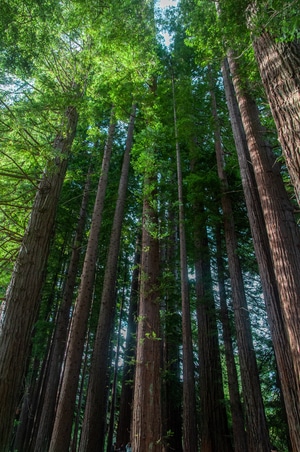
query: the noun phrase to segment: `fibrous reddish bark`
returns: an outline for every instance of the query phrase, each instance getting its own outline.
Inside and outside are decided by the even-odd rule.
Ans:
[[[297,201],[300,207],[300,95],[300,44],[298,40],[290,42],[280,42],[270,33],[266,31],[254,38],[253,45],[261,76],[278,133],[278,137],[281,144],[287,168],[290,175],[292,184],[294,188]]]
[[[34,202],[28,226],[25,233],[6,296],[6,304],[1,332],[0,363],[0,396],[1,400],[0,413],[0,451],[7,452],[9,445],[9,439],[26,367],[30,347],[30,343],[33,326],[36,320],[39,306],[40,295],[44,280],[44,270],[48,256],[58,202],[67,167],[68,158],[75,135],[78,117],[75,107],[69,107],[66,111],[66,135],[58,134],[54,142],[54,146],[57,156],[45,172],[39,186]]]
[[[67,353],[55,420],[50,445],[49,451],[55,452],[68,449],[70,441],[74,408],[80,370],[89,314],[92,301],[93,288],[96,268],[99,232],[102,220],[102,215],[106,188],[108,177],[108,172],[113,141],[113,137],[115,126],[113,111],[103,158],[101,171],[93,213],[89,238],[81,277],[81,281],[70,328]]]

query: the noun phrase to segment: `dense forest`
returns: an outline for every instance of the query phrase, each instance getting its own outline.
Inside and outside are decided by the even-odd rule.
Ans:
[[[300,0],[174,0],[165,5],[154,0],[2,0],[0,23],[0,452],[110,452],[115,449],[136,452],[239,452],[300,451]]]

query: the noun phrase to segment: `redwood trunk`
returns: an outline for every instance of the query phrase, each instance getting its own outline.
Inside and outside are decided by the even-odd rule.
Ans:
[[[158,226],[158,213],[156,209],[157,185],[157,179],[153,168],[147,168],[144,175],[142,227],[142,252],[141,257],[139,305],[137,321],[137,344],[132,418],[131,437],[132,452],[162,452],[163,448],[162,439],[161,381],[161,371],[160,367],[161,353],[160,322],[160,280]],[[152,95],[156,96],[157,79],[153,76],[150,87]],[[152,8],[154,3],[150,1]]]
[[[248,450],[247,440],[245,428],[245,417],[241,401],[237,371],[232,341],[232,329],[227,306],[225,284],[225,272],[222,247],[221,226],[218,224],[216,231],[216,248],[217,272],[220,306],[220,316],[222,324],[226,364],[228,380],[228,388],[229,392],[232,421],[232,426],[234,450],[247,452]]]
[[[136,324],[135,319],[137,315],[137,303],[139,288],[139,277],[141,237],[140,233],[137,242],[132,278],[129,310],[127,324],[126,344],[125,351],[124,364],[122,380],[122,386],[120,400],[120,405],[118,426],[117,435],[117,444],[127,444],[130,440],[131,415],[132,411],[133,391],[134,365],[136,337],[135,339],[136,329]]]
[[[183,354],[183,448],[184,452],[196,452],[198,449],[198,441],[196,415],[196,400],[195,391],[194,368],[194,362],[192,340],[191,318],[189,296],[189,286],[187,266],[187,259],[186,240],[184,223],[185,219],[184,212],[183,187],[180,150],[178,138],[175,96],[174,74],[172,74],[173,109],[174,117],[175,142],[176,148],[177,178],[179,210],[178,214],[179,218],[180,261],[182,316],[182,332]]]
[[[281,144],[287,168],[289,172],[299,206],[300,206],[300,96],[300,45],[299,41],[287,42],[278,42],[275,37],[268,32],[264,32],[253,40],[253,45],[261,76],[278,133],[278,137]]]
[[[204,212],[200,205],[199,211],[195,214],[195,246],[196,258],[195,262],[198,329],[199,377],[201,417],[200,421],[201,437],[201,452],[233,452],[230,440],[224,396],[222,375],[215,307],[212,289],[213,285],[210,270],[210,263],[207,233],[203,222]],[[197,221],[200,215],[203,220]]]
[[[181,310],[180,306],[181,302],[178,292],[177,281],[178,277],[177,262],[176,256],[178,247],[178,234],[176,222],[174,216],[174,209],[170,208],[167,212],[168,219],[167,220],[170,226],[170,236],[163,243],[160,247],[161,254],[160,261],[166,273],[166,279],[167,289],[164,293],[165,306],[163,308],[165,313],[163,317],[165,320],[163,342],[163,353],[162,357],[164,374],[162,394],[163,400],[163,434],[166,439],[166,451],[171,451],[182,452],[182,393],[181,370],[181,351],[182,337],[180,325],[182,321],[180,312]]]
[[[242,84],[239,77],[237,63],[231,52],[229,62],[247,141],[254,171],[268,237],[273,266],[280,298],[280,311],[277,315],[278,323],[281,315],[283,323],[273,324],[278,330],[278,339],[281,343],[281,347],[287,347],[287,355],[290,354],[293,368],[289,364],[288,368],[284,369],[284,364],[280,365],[281,359],[278,360],[279,371],[284,383],[282,389],[286,388],[285,399],[286,409],[288,418],[291,441],[294,451],[298,451],[300,447],[300,415],[299,404],[294,402],[295,398],[300,400],[300,361],[299,357],[300,343],[299,331],[300,315],[299,295],[300,291],[300,238],[299,229],[295,221],[293,210],[287,197],[280,173],[280,169],[273,156],[270,148],[263,138],[264,134],[260,123],[256,105],[246,92],[241,88]],[[286,334],[287,342],[282,342]],[[282,328],[282,337],[280,338],[280,328]],[[292,383],[293,389],[289,389]]]
[[[150,198],[153,193],[144,195],[143,210],[142,252],[141,263],[141,274],[139,308],[138,322],[136,368],[134,387],[133,418],[131,436],[132,452],[159,452],[163,451],[162,436],[160,361],[161,357],[159,283],[159,240],[153,233],[153,228],[158,228],[157,213],[154,209]],[[154,178],[145,179],[145,190],[149,191],[149,187],[155,183]],[[151,231],[147,230],[150,224]]]
[[[285,329],[283,316],[271,255],[269,242],[262,210],[252,165],[250,162],[250,157],[245,134],[231,79],[230,79],[227,66],[225,61],[223,68],[224,85],[239,162],[241,176],[255,251],[259,269],[266,308],[268,316],[273,345],[276,357],[280,381],[287,413],[288,424],[291,426],[291,436],[294,429],[293,425],[299,425],[300,423],[298,404],[299,391],[298,382],[295,378],[293,370],[293,359],[289,345]],[[300,448],[299,442],[296,449]]]
[[[67,128],[66,136],[58,135],[55,140],[54,148],[58,155],[44,174],[37,191],[29,223],[24,236],[7,293],[3,324],[1,330],[0,369],[0,450],[4,452],[8,450],[10,437],[17,404],[21,389],[30,347],[30,343],[33,326],[36,320],[40,301],[40,295],[44,280],[44,269],[48,258],[50,242],[52,235],[57,206],[67,167],[67,160],[75,134],[78,117],[76,108],[70,107],[66,110]]]
[[[82,201],[76,233],[66,280],[64,286],[61,305],[58,312],[55,330],[52,340],[49,359],[47,366],[47,375],[45,385],[45,394],[42,403],[41,413],[37,428],[38,430],[34,450],[36,452],[43,452],[48,449],[54,422],[55,407],[64,355],[66,348],[70,311],[72,305],[73,297],[82,245],[82,241],[85,227],[90,187],[90,171],[89,171],[82,199]]]
[[[113,141],[113,135],[115,127],[114,116],[112,112],[112,116],[103,158],[102,165],[92,219],[90,233],[81,277],[81,281],[78,296],[76,301],[70,329],[64,372],[58,402],[56,416],[49,451],[54,452],[68,450],[70,442],[73,416],[81,364],[88,321],[92,299],[97,257],[99,231],[101,225],[104,200],[108,176],[108,171]]]
[[[124,214],[130,163],[130,153],[132,145],[136,107],[134,104],[131,114],[119,186],[118,195],[112,229],[104,278],[100,310],[94,346],[88,391],[80,444],[80,452],[95,452],[102,451],[104,446],[106,420],[107,398],[107,389],[106,384],[108,368],[108,359],[110,340],[114,318],[116,298],[116,286],[117,268],[123,219]]]
[[[213,113],[215,124],[215,144],[218,172],[221,184],[221,198],[224,222],[225,239],[228,258],[228,262],[232,292],[232,298],[239,353],[239,359],[246,416],[248,452],[264,452],[270,449],[269,437],[266,422],[258,372],[252,338],[249,314],[247,304],[242,273],[239,258],[237,252],[238,248],[231,200],[228,193],[228,185],[227,178],[224,167],[224,159],[223,150],[221,142],[220,127],[218,120],[214,94],[212,91]]]

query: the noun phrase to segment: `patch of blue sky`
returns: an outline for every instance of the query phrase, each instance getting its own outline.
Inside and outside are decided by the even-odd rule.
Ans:
[[[156,0],[156,7],[160,14],[164,14],[164,12],[167,8],[172,7],[176,7],[178,3],[178,0]],[[171,34],[167,31],[163,29],[161,30],[160,31],[160,35],[161,35],[166,46],[169,47],[171,44],[173,39]]]

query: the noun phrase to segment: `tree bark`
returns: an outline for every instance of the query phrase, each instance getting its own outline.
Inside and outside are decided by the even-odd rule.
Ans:
[[[225,90],[238,157],[242,182],[255,251],[259,269],[264,297],[277,364],[280,381],[284,399],[291,436],[293,436],[293,431],[298,432],[293,425],[300,425],[298,405],[299,393],[299,388],[298,381],[295,377],[293,369],[293,358],[286,334],[283,315],[272,260],[269,242],[265,223],[254,174],[241,117],[228,69],[226,61],[222,68]],[[300,447],[298,442],[299,435],[295,435],[294,442],[297,446],[297,451]]]
[[[266,31],[252,41],[262,80],[268,99],[278,133],[278,137],[281,144],[287,168],[294,188],[297,201],[300,207],[300,130],[299,126],[300,122],[300,45],[299,41],[287,42],[277,42],[275,37],[270,33]]]
[[[300,425],[300,414],[298,403],[294,404],[295,396],[299,401],[300,395],[300,361],[299,357],[300,343],[299,333],[300,311],[299,299],[300,287],[300,233],[293,214],[293,210],[286,193],[281,176],[279,166],[276,162],[271,150],[263,137],[264,133],[261,126],[256,105],[250,97],[242,87],[238,69],[237,62],[234,58],[233,52],[230,52],[228,59],[247,141],[253,167],[267,232],[270,249],[280,300],[280,310],[273,321],[273,327],[278,329],[277,338],[283,348],[287,348],[286,356],[290,355],[293,368],[289,364],[287,369],[283,369],[284,364],[276,352],[281,378],[285,380],[282,389],[286,388],[285,401],[293,450],[299,451]],[[285,334],[288,342],[283,342]],[[293,391],[290,387],[292,381]],[[274,304],[273,309],[278,309]],[[282,314],[282,322],[279,321]]]
[[[162,361],[164,379],[162,381],[162,405],[163,427],[163,435],[166,440],[165,451],[171,451],[182,452],[182,404],[181,355],[182,335],[180,326],[182,321],[180,311],[181,300],[178,294],[178,270],[177,265],[178,237],[178,233],[174,209],[168,205],[166,215],[170,230],[170,236],[167,237],[160,246],[160,261],[165,273],[164,280],[166,284],[166,289],[164,292],[164,306],[161,308],[165,311],[163,315],[164,321]]]
[[[57,395],[67,340],[70,311],[72,305],[74,289],[76,281],[84,231],[86,220],[90,186],[90,170],[89,170],[83,194],[77,227],[69,266],[62,296],[62,301],[58,312],[55,329],[49,353],[49,360],[47,364],[47,375],[45,385],[45,393],[43,398],[41,412],[37,427],[37,433],[34,450],[36,452],[43,452],[48,449],[54,421],[54,415]]]
[[[221,184],[221,199],[223,214],[224,228],[229,270],[232,290],[232,298],[238,345],[241,376],[246,416],[248,452],[264,452],[270,449],[269,436],[265,416],[257,365],[255,355],[252,338],[250,321],[241,267],[237,251],[238,248],[233,215],[233,211],[230,197],[228,193],[228,184],[224,166],[225,165],[218,118],[215,97],[212,90],[212,110],[215,123],[215,144],[218,173]]]
[[[139,289],[139,278],[141,254],[141,234],[138,235],[137,242],[132,277],[131,289],[127,325],[126,344],[125,349],[124,364],[122,380],[122,386],[120,398],[120,406],[117,433],[117,444],[127,444],[130,440],[130,434],[133,394],[134,363],[136,340],[136,323],[135,319],[137,316],[137,304]]]
[[[106,385],[108,366],[108,358],[111,333],[113,326],[116,296],[116,280],[118,259],[122,226],[124,214],[130,163],[130,153],[132,147],[136,105],[133,105],[129,123],[125,150],[118,192],[118,195],[112,229],[104,278],[100,310],[94,346],[92,360],[85,412],[83,422],[79,452],[96,452],[103,450],[105,437],[107,389]]]
[[[232,422],[232,426],[234,450],[248,452],[247,438],[245,428],[245,418],[240,395],[238,377],[232,341],[232,330],[226,301],[225,278],[225,272],[222,247],[221,226],[219,223],[216,228],[216,251],[217,271],[218,285],[220,304],[220,318],[222,323],[224,347],[228,381],[228,385]]]
[[[140,293],[137,334],[137,345],[136,366],[134,386],[133,417],[131,433],[132,452],[142,451],[147,452],[159,452],[163,451],[162,437],[161,404],[161,387],[160,364],[161,357],[159,284],[159,240],[152,230],[158,228],[158,218],[151,199],[156,194],[149,188],[155,184],[155,177],[145,177],[145,190],[152,193],[144,193],[143,208],[143,220]]]
[[[79,290],[71,323],[64,369],[58,402],[55,421],[49,449],[49,451],[54,452],[68,450],[70,442],[73,416],[83,351],[86,334],[88,320],[92,299],[97,257],[99,232],[101,226],[104,201],[108,177],[108,172],[113,142],[113,136],[115,128],[115,124],[114,113],[112,112],[107,141],[104,152],[101,171],[93,213],[89,238],[84,261]]]
[[[204,210],[202,206],[198,205],[198,209],[194,208],[195,214],[194,226],[195,260],[196,286],[198,331],[199,377],[201,417],[200,423],[201,433],[201,452],[231,452],[233,451],[230,439],[225,402],[219,346],[215,307],[212,288],[213,284],[211,276],[207,231],[204,222]]]
[[[66,135],[61,134],[56,137],[53,148],[58,155],[52,163],[46,170],[38,188],[28,226],[25,233],[6,296],[6,304],[1,332],[0,363],[0,396],[1,400],[0,415],[0,450],[4,452],[8,450],[10,436],[16,408],[21,389],[30,347],[30,342],[33,326],[36,320],[39,307],[40,295],[44,279],[44,269],[48,258],[50,242],[52,236],[57,206],[67,167],[67,161],[75,134],[78,117],[75,107],[69,107],[66,111]]]
[[[174,75],[172,74],[173,111],[174,117],[175,144],[176,148],[177,178],[178,196],[179,208],[178,212],[179,222],[180,258],[181,303],[182,301],[182,331],[183,353],[183,448],[184,452],[196,452],[198,449],[198,441],[196,415],[196,400],[195,391],[194,366],[191,321],[189,294],[189,286],[187,266],[187,260],[186,239],[184,223],[185,219],[184,211],[183,188],[180,148],[178,139],[177,124]]]

